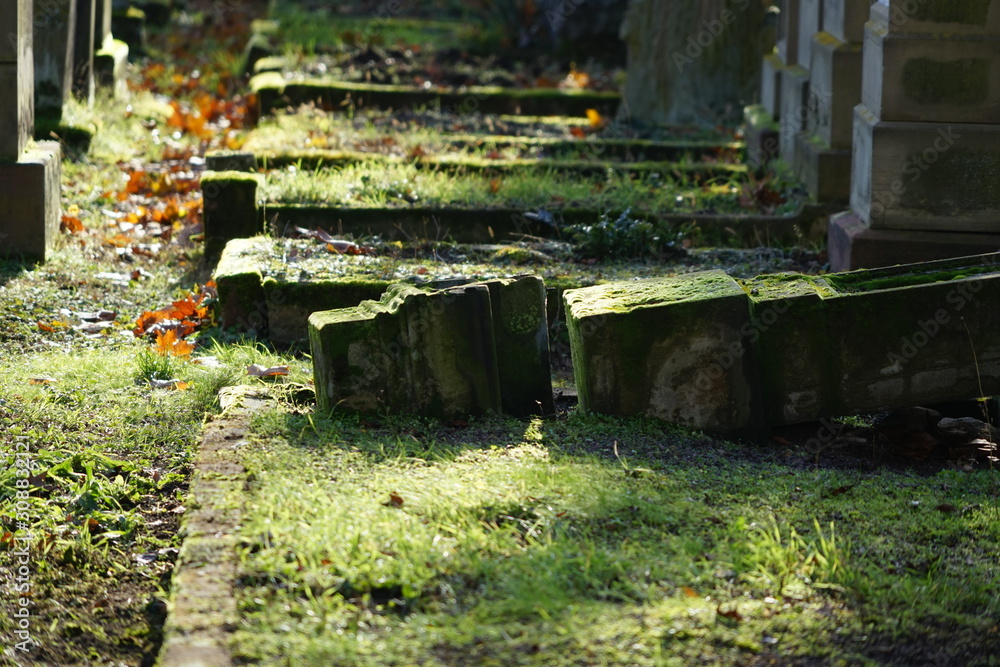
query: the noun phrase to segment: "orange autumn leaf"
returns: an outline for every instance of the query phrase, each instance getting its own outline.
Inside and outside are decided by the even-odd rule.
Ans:
[[[61,218],[60,230],[64,232],[74,234],[80,233],[84,230],[84,226],[79,217],[68,215],[63,215]]]
[[[176,330],[172,329],[158,333],[156,339],[156,352],[162,356],[170,356],[185,357],[190,356],[194,349],[194,344],[178,338]]]

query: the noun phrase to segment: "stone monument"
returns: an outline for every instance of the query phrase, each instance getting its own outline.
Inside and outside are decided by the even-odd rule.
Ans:
[[[862,103],[854,109],[854,137],[850,211],[832,219],[829,234],[830,260],[835,270],[889,265],[994,251],[1000,246],[1000,0],[980,0],[960,3],[953,0],[879,0],[871,8],[864,36]]]
[[[59,229],[60,205],[60,147],[56,142],[30,143],[34,122],[33,9],[32,0],[14,0],[0,4],[0,24],[9,28],[9,39],[0,39],[0,256],[44,260]]]

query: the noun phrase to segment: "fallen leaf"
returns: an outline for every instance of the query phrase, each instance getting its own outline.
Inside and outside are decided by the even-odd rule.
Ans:
[[[681,586],[681,590],[686,597],[695,598],[700,597],[699,595],[695,590],[688,586]]]
[[[61,217],[60,230],[63,232],[73,234],[78,234],[84,230],[84,226],[80,218],[74,216],[64,215]]]
[[[946,513],[953,513],[958,511],[957,507],[949,503],[943,503],[936,506],[936,510]]]
[[[266,368],[258,364],[253,364],[247,367],[247,371],[248,375],[259,377],[286,376],[289,374],[289,365],[281,365],[269,367]]]
[[[382,504],[385,506],[395,508],[400,508],[403,506],[404,502],[403,498],[395,492],[389,492],[390,500]]]
[[[586,109],[586,115],[592,127],[597,128],[602,127],[608,123],[601,114],[595,109]]]
[[[29,384],[34,385],[48,385],[54,383],[58,381],[56,378],[40,376],[38,377],[33,377],[29,379]]]
[[[163,356],[170,356],[185,357],[190,356],[195,347],[192,343],[178,338],[177,332],[174,328],[156,334],[156,349],[157,353]]]

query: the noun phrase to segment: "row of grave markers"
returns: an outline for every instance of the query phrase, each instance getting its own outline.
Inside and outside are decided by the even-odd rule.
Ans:
[[[0,256],[44,261],[58,230],[60,214],[60,145],[52,141],[31,142],[37,118],[43,118],[54,125],[60,121],[63,107],[72,91],[87,104],[93,104],[95,77],[102,68],[95,68],[95,54],[98,49],[110,50],[112,54],[105,57],[108,83],[114,85],[115,73],[121,73],[128,51],[115,44],[111,35],[112,0],[9,0],[0,4]]]
[[[817,200],[849,202],[851,210],[831,220],[828,246],[834,270],[888,265],[989,252],[1000,248],[1000,66],[1000,0],[782,0],[777,48],[764,58],[760,105],[748,108],[750,159],[762,161],[776,153]]]

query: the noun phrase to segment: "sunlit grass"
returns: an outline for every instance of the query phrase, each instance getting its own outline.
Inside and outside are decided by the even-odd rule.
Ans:
[[[468,440],[424,422],[399,419],[375,423],[278,414],[260,415],[246,461],[253,482],[243,525],[241,623],[234,645],[238,655],[269,665],[292,659],[312,664],[612,664],[617,665],[730,663],[768,654],[813,662],[859,662],[869,641],[916,639],[925,623],[958,624],[971,663],[986,664],[984,632],[994,625],[1000,581],[988,552],[1000,546],[996,501],[977,502],[996,485],[990,474],[942,473],[925,481],[885,472],[875,476],[845,471],[793,471],[776,462],[740,462],[740,448],[715,445],[698,455],[697,437],[650,428],[648,424],[571,415],[565,422],[482,422],[469,425]],[[632,454],[628,468],[611,457],[585,453],[611,450],[611,438]],[[970,507],[959,517],[932,508],[943,500]],[[893,622],[870,628],[871,618],[893,615]]]
[[[420,168],[410,163],[356,164],[335,168],[310,170],[294,168],[269,172],[261,196],[273,203],[371,207],[397,205],[530,208],[574,206],[601,209],[667,212],[678,210],[688,212],[710,207],[717,212],[740,212],[741,183],[737,178],[712,180],[704,184],[696,184],[687,178],[672,175],[669,168],[662,173],[635,176],[610,168],[602,178],[587,178],[566,174],[552,168],[519,171],[501,176],[485,177],[476,173],[452,173]]]

